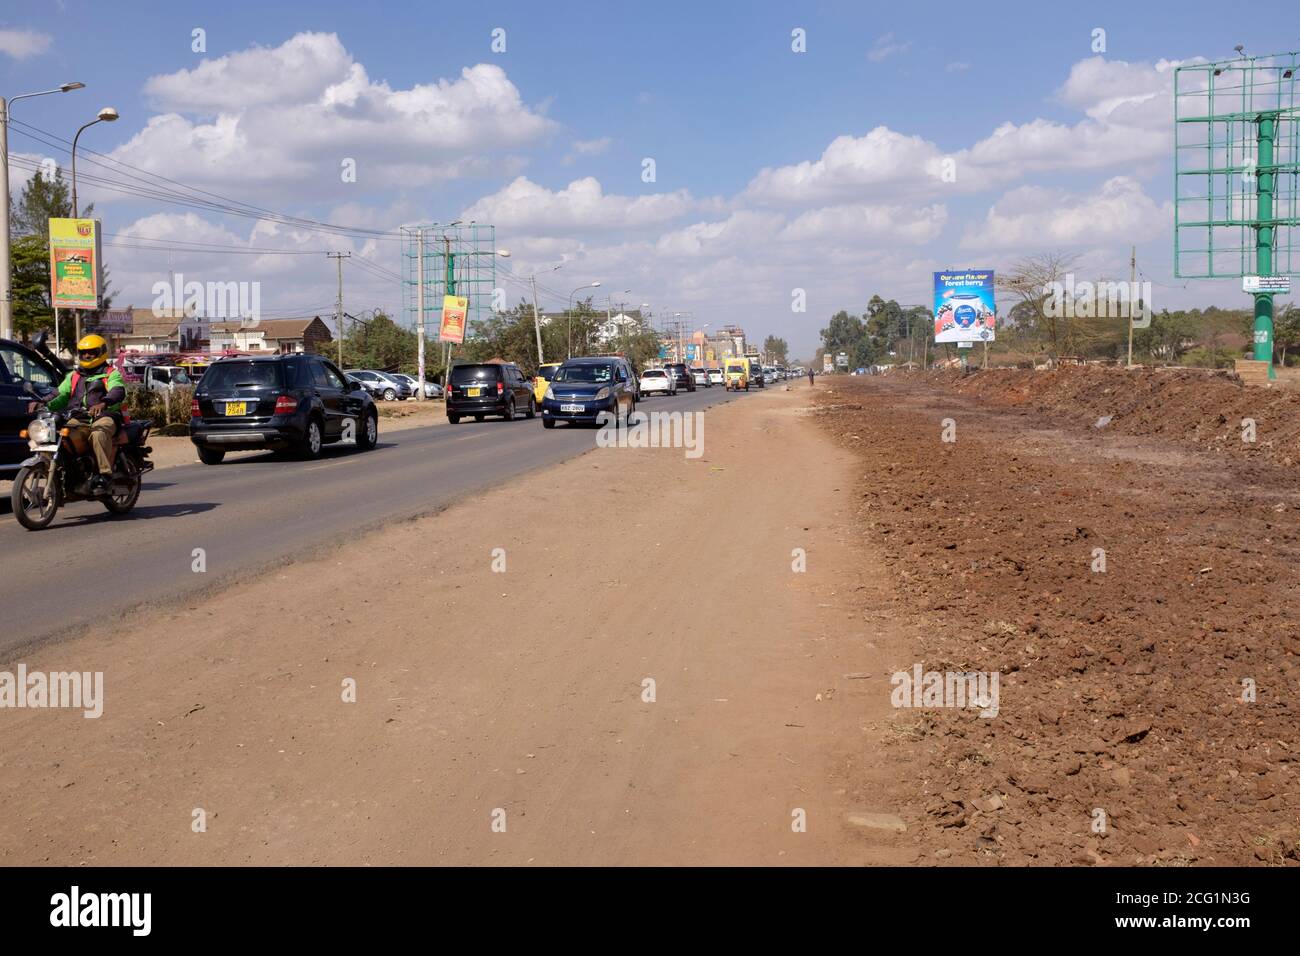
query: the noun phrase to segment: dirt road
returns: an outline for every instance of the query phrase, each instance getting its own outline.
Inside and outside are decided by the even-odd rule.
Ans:
[[[800,418],[808,392],[801,386],[706,410],[704,456],[690,460],[681,449],[601,449],[420,520],[347,543],[335,553],[170,612],[154,612],[39,651],[24,662],[30,670],[104,671],[105,714],[96,721],[68,711],[7,710],[0,759],[0,862],[72,864],[820,864],[911,861],[917,852],[888,831],[845,826],[850,810],[893,811],[878,796],[891,767],[888,697],[878,691],[886,658],[898,655],[896,628],[865,623],[857,606],[883,585],[883,575],[863,576],[846,491],[855,480],[854,458]],[[797,548],[806,552],[806,572],[793,570]],[[356,703],[342,699],[354,680]]]

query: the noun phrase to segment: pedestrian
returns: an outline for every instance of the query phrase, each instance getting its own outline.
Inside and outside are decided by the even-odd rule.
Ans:
[[[810,367],[808,371],[808,376],[810,387],[814,385],[814,377],[815,373],[814,369]]]

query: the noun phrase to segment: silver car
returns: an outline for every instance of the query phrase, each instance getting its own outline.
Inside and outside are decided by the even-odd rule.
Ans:
[[[388,373],[371,370],[353,370],[344,370],[346,374],[360,381],[369,392],[375,397],[390,401],[400,400],[410,398],[414,393],[413,387]]]

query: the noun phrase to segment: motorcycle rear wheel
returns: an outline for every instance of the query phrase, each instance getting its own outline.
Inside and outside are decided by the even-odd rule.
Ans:
[[[110,513],[123,514],[128,512],[135,506],[141,491],[142,479],[139,467],[132,457],[125,455],[117,462],[122,475],[114,474],[111,479],[110,489],[120,483],[129,482],[129,491],[117,495],[109,494],[101,499],[104,506]]]
[[[57,485],[51,484],[48,461],[20,468],[13,482],[11,493],[11,508],[19,523],[28,530],[43,530],[53,521],[60,503]]]

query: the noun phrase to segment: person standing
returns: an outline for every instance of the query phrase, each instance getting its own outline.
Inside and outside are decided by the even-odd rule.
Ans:
[[[814,385],[814,381],[815,371],[812,367],[809,367],[808,372],[808,378],[810,387]]]

